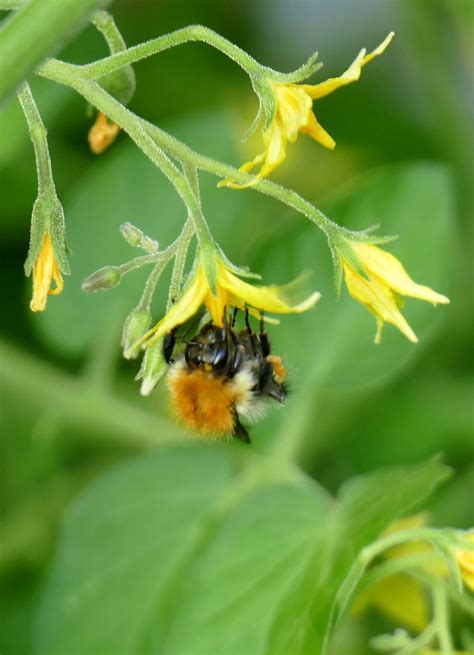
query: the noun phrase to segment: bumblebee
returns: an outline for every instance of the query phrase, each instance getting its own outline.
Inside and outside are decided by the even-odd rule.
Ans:
[[[261,318],[259,334],[251,330],[247,309],[245,315],[245,328],[238,332],[234,329],[236,317],[236,310],[230,325],[225,316],[222,328],[211,322],[207,323],[191,341],[186,341],[184,352],[174,359],[173,354],[178,337],[176,329],[167,335],[163,343],[164,358],[170,366],[167,379],[175,412],[183,422],[194,429],[214,438],[225,435],[235,437],[249,444],[250,440],[247,429],[241,424],[240,419],[252,422],[261,417],[264,412],[267,398],[283,403],[288,392],[285,383],[286,373],[281,357],[271,354],[270,343]]]

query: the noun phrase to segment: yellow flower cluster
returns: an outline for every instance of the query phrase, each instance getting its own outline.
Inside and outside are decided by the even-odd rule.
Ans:
[[[132,346],[132,351],[142,344],[146,346],[156,341],[195,315],[202,305],[206,307],[215,325],[222,326],[226,308],[232,307],[245,308],[258,316],[263,312],[277,313],[282,314],[304,312],[313,306],[320,298],[320,292],[314,292],[299,302],[293,302],[293,298],[297,285],[297,281],[282,286],[274,285],[266,286],[252,285],[242,280],[233,273],[220,257],[217,257],[216,265],[217,271],[216,289],[214,294],[206,273],[204,264],[201,260],[196,271],[178,302],[172,306],[169,312],[138,342]]]

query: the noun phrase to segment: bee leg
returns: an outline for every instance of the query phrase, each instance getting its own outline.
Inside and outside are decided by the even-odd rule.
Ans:
[[[250,325],[249,318],[249,312],[247,306],[245,309],[245,324],[250,343],[251,343],[253,354],[255,357],[257,356],[259,343],[256,335],[253,331]]]
[[[249,311],[247,307],[245,307],[245,325],[248,333],[251,334],[253,333],[252,329],[250,325],[249,318]]]
[[[269,339],[264,327],[263,313],[261,311],[260,324],[260,329],[259,336],[260,344],[263,356],[263,357],[267,357],[271,352],[271,348]]]
[[[239,308],[238,307],[234,307],[234,309],[231,323],[231,327],[234,328],[236,321],[237,316]]]
[[[174,360],[172,357],[173,352],[176,342],[176,334],[177,328],[175,328],[165,335],[163,342],[163,355],[165,360],[168,365],[174,362]]]
[[[234,412],[234,424],[232,434],[233,437],[238,439],[245,443],[251,443],[250,438],[248,432],[245,428],[240,422],[237,412]]]

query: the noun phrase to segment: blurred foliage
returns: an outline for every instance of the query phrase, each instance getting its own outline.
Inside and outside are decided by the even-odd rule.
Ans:
[[[406,313],[421,342],[415,347],[387,325],[380,347],[372,344],[376,321],[344,293],[335,302],[330,257],[321,235],[299,215],[256,193],[216,190],[215,179],[201,174],[203,205],[217,239],[232,260],[260,272],[266,281],[284,282],[306,267],[324,297],[310,314],[288,317],[269,331],[276,352],[284,355],[293,391],[285,408],[274,409],[254,429],[251,453],[235,444],[196,446],[170,416],[163,386],[147,399],[138,396],[137,363],[120,360],[120,325],[137,300],[144,277],[136,272],[110,292],[85,297],[79,282],[100,265],[121,263],[130,253],[117,228],[129,219],[165,246],[176,236],[186,215],[167,182],[123,135],[99,160],[87,151],[86,137],[90,122],[81,98],[44,80],[32,80],[32,88],[48,130],[54,177],[65,209],[72,269],[62,296],[52,299],[44,316],[27,312],[31,283],[22,277],[35,185],[34,160],[23,118],[15,100],[0,111],[1,275],[4,280],[0,352],[1,425],[0,650],[7,655],[31,654],[34,633],[38,653],[99,653],[115,638],[113,652],[226,652],[250,655],[267,639],[267,652],[303,652],[322,637],[307,630],[296,651],[295,633],[278,632],[278,617],[288,627],[296,610],[321,598],[321,627],[335,587],[317,587],[320,552],[331,551],[335,585],[342,580],[358,548],[375,538],[390,521],[421,501],[441,474],[435,464],[415,465],[442,451],[455,474],[428,502],[433,524],[467,528],[474,522],[474,488],[471,318],[473,189],[472,4],[469,0],[364,0],[310,3],[275,0],[253,2],[117,0],[112,11],[128,45],[196,21],[212,27],[269,65],[289,71],[316,48],[325,64],[324,76],[341,72],[360,46],[374,44],[392,28],[398,33],[390,51],[357,84],[317,104],[317,116],[339,143],[332,154],[301,136],[274,179],[297,190],[343,225],[361,228],[379,222],[383,233],[401,237],[387,247],[400,257],[414,279],[450,296],[452,305],[438,309],[408,299]],[[137,90],[130,107],[204,153],[235,165],[259,150],[258,136],[243,145],[239,140],[257,107],[245,76],[230,61],[203,45],[192,43],[136,65]],[[357,505],[357,540],[350,531],[336,543],[326,527],[337,520],[332,497],[348,478],[368,474],[363,505]],[[332,646],[337,655],[366,655],[369,636],[397,627],[375,613],[346,622]],[[303,446],[299,464],[318,483],[290,474],[281,481],[266,455],[281,435],[297,433]],[[86,62],[106,54],[100,36],[89,26],[60,56],[74,62]],[[465,622],[454,614],[457,647],[469,641]],[[383,479],[372,470],[403,465],[399,479]],[[158,288],[155,311],[159,317],[166,297],[166,275]],[[381,520],[366,522],[364,511],[380,512]],[[58,540],[58,527],[72,498],[72,504]],[[184,443],[144,452],[170,441]],[[355,482],[342,493],[349,501]],[[152,610],[162,618],[154,625]]]

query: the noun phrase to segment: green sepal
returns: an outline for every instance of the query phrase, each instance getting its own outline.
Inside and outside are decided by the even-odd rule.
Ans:
[[[136,86],[136,78],[132,65],[129,64],[109,74],[104,76],[98,80],[100,85],[120,102],[127,106],[135,92]],[[92,21],[96,28],[101,32],[105,39],[112,55],[120,52],[126,50],[127,46],[111,15],[105,11],[98,11],[93,16]]]
[[[144,232],[134,225],[129,222],[126,222],[120,226],[120,231],[123,237],[128,243],[134,247],[140,248],[151,253],[157,253],[159,250],[159,246],[158,242],[145,235]]]
[[[342,264],[337,249],[335,248],[331,239],[328,239],[328,243],[332,258],[333,263],[334,275],[334,281],[336,300],[339,300],[341,294],[343,274]]]
[[[209,242],[202,245],[200,254],[205,273],[213,296],[217,296],[217,279],[218,275],[217,270],[217,253],[216,246],[212,243]]]
[[[347,239],[340,233],[329,235],[328,239],[330,244],[331,251],[335,250],[338,259],[343,257],[358,274],[365,279],[369,279],[369,277],[356,253]],[[341,274],[335,271],[336,276]],[[337,276],[336,278],[336,284],[338,283]],[[335,258],[334,254],[332,258]]]
[[[135,379],[142,380],[140,391],[141,395],[146,396],[151,393],[165,373],[167,369],[167,364],[164,358],[163,351],[163,338],[161,338],[146,348],[143,358],[140,370]]]
[[[341,232],[349,239],[356,242],[361,242],[369,244],[384,244],[398,239],[398,235],[379,235],[373,234],[380,228],[380,224],[375,224],[364,230],[353,231],[342,228]]]
[[[240,277],[251,279],[261,280],[263,278],[260,274],[252,272],[246,267],[241,267],[234,264],[229,260],[222,249],[217,245],[219,255],[225,265],[231,272]]]
[[[124,325],[122,333],[121,344],[124,353],[124,357],[128,359],[133,359],[137,357],[138,353],[137,351],[130,350],[133,345],[147,333],[152,321],[151,313],[147,310],[135,307],[126,319]]]
[[[290,73],[281,73],[275,72],[275,81],[282,83],[299,83],[306,80],[319,70],[324,64],[317,62],[318,54],[316,50],[308,59],[304,64],[294,71]]]
[[[264,122],[263,127],[264,131],[268,129],[276,113],[277,103],[271,77],[263,77],[259,75],[252,78],[252,84],[255,92],[259,98],[260,106],[259,111],[257,115],[258,121],[257,123],[254,122],[251,127],[255,124],[255,128],[262,117]]]
[[[31,220],[30,237],[30,243],[27,258],[24,265],[24,269],[26,276],[30,276],[35,262],[40,252],[46,232],[49,232],[51,239],[54,254],[62,273],[66,275],[70,275],[70,268],[67,256],[69,252],[66,242],[64,213],[63,208],[52,186],[40,192],[34,203]]]

